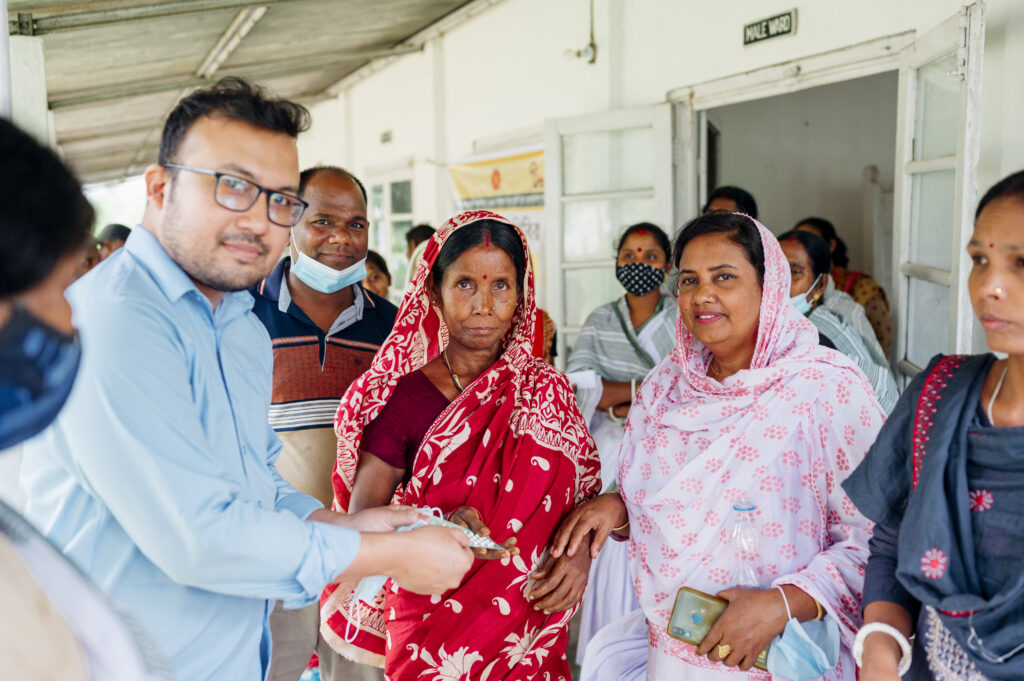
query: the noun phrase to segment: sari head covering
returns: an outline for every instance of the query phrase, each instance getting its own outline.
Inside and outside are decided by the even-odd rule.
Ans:
[[[1024,572],[1019,572],[996,590],[986,590],[982,579],[986,546],[976,538],[972,515],[985,512],[995,527],[1007,527],[1019,522],[1018,505],[996,498],[986,489],[970,489],[968,477],[969,439],[983,437],[973,423],[978,413],[981,391],[995,357],[989,354],[937,356],[910,384],[891,423],[885,427],[866,458],[843,485],[864,515],[883,525],[899,529],[896,579],[916,601],[935,609],[943,626],[985,678],[998,681],[1024,678]],[[1008,465],[1016,454],[1006,451]]]
[[[650,624],[652,647],[694,666],[722,669],[720,665],[695,656],[693,647],[668,637],[665,631],[677,590],[684,585],[713,594],[736,585],[737,556],[728,542],[734,503],[744,497],[754,502],[761,537],[756,562],[761,587],[792,583],[813,597],[838,623],[846,648],[837,667],[823,677],[829,679],[853,679],[855,671],[849,651],[858,625],[863,571],[868,554],[869,523],[846,497],[838,484],[863,457],[885,418],[868,383],[848,358],[819,345],[815,327],[789,303],[790,277],[788,264],[776,238],[754,219],[762,239],[765,267],[755,351],[750,367],[720,382],[706,375],[713,354],[678,319],[676,347],[646,379],[631,410],[621,457],[618,483],[631,520],[630,554],[634,586]]]
[[[599,486],[599,461],[565,376],[531,354],[535,319],[534,280],[528,252],[521,295],[500,358],[463,390],[430,427],[412,463],[408,482],[396,494],[396,500],[409,505],[452,511],[466,504],[476,509],[499,543],[515,534],[521,554],[504,561],[476,561],[460,587],[441,596],[421,596],[400,589],[390,581],[372,608],[357,600],[356,613],[360,629],[353,646],[343,641],[352,591],[329,585],[321,600],[321,632],[333,648],[356,661],[384,666],[391,681],[406,679],[453,670],[489,681],[568,676],[566,625],[573,611],[544,615],[525,600],[529,572],[539,565],[554,532],[565,515]],[[437,357],[449,340],[440,311],[429,302],[426,285],[436,258],[452,232],[483,219],[510,224],[527,250],[525,235],[503,217],[483,210],[457,214],[433,235],[401,304],[393,331],[376,354],[369,370],[351,384],[340,404],[335,424],[338,440],[338,460],[333,475],[336,509],[346,511],[353,489],[363,428],[378,415],[393,393],[398,379]]]

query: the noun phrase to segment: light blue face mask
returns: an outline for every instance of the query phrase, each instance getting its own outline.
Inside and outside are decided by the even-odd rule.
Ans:
[[[807,294],[814,290],[822,275],[818,275],[807,292],[791,297],[790,301],[800,314],[806,316],[811,310],[813,302],[807,298]]]
[[[363,577],[355,589],[349,607],[345,635],[346,642],[353,643],[358,633],[360,626],[355,615],[356,604],[360,601],[372,607],[378,594],[384,587],[389,577],[382,575]]]
[[[832,616],[828,615],[822,620],[801,623],[792,617],[788,602],[781,587],[777,587],[783,596],[787,611],[788,619],[784,632],[773,640],[769,648],[766,666],[770,674],[791,681],[806,681],[819,678],[837,665],[840,646],[840,641],[838,625]]]
[[[310,257],[296,247],[297,257],[291,264],[291,272],[307,285],[317,291],[327,294],[334,293],[346,287],[363,280],[366,276],[366,257],[343,270],[336,270]]]

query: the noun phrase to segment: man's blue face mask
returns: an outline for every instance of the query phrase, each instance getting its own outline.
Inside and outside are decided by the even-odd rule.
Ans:
[[[793,617],[786,602],[787,613],[789,617],[784,632],[773,640],[768,651],[766,667],[771,674],[790,681],[807,681],[821,677],[837,665],[840,646],[840,641],[838,625],[833,617],[827,616],[822,620],[801,623]]]
[[[343,270],[336,270],[308,256],[296,247],[297,256],[291,264],[291,272],[312,289],[325,294],[333,293],[353,284],[362,281],[366,276],[366,257]]]

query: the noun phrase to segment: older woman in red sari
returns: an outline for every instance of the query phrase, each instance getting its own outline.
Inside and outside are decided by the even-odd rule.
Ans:
[[[590,558],[547,560],[547,548],[560,521],[580,502],[597,491],[601,467],[565,376],[531,355],[535,313],[533,277],[525,239],[518,229],[495,214],[479,212],[458,215],[433,235],[402,304],[394,329],[368,370],[346,393],[338,413],[339,456],[334,478],[337,506],[350,512],[394,501],[441,510],[448,518],[500,543],[501,550],[474,549],[479,559],[458,588],[439,597],[418,596],[389,583],[373,608],[358,600],[352,610],[361,629],[352,646],[344,642],[351,595],[343,588],[325,592],[322,608],[322,632],[332,647],[353,660],[382,665],[390,681],[478,679],[491,680],[570,679],[566,654],[568,621],[583,594]]]

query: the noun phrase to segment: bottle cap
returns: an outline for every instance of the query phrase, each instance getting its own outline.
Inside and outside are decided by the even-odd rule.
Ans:
[[[733,510],[739,512],[747,512],[754,511],[757,507],[755,503],[746,498],[741,498],[734,503]]]

